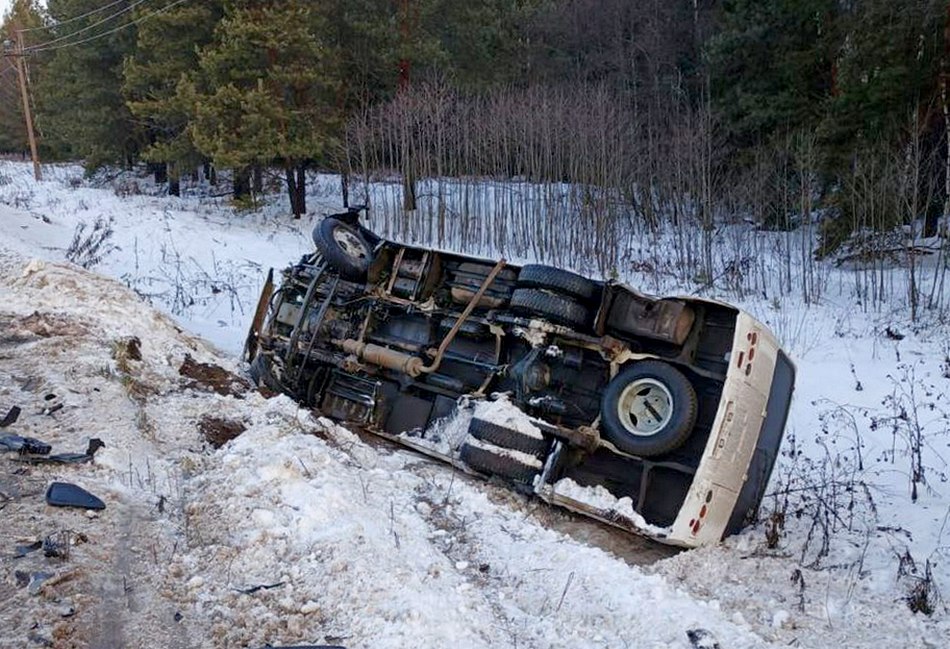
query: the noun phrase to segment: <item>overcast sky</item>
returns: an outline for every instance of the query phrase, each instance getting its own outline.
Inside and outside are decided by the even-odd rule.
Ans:
[[[13,0],[0,0],[0,16],[4,15],[9,9],[13,2]],[[46,3],[45,0],[42,0],[41,4],[45,6]]]

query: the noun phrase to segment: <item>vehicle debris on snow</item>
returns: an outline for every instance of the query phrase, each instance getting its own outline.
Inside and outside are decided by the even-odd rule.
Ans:
[[[4,428],[8,427],[13,424],[17,421],[21,413],[21,409],[17,406],[12,406],[2,420],[0,420],[0,428]]]
[[[52,506],[81,508],[88,510],[101,510],[107,507],[101,499],[82,488],[74,484],[62,482],[52,482],[47,489],[45,495],[46,503]]]
[[[40,549],[44,546],[43,541],[36,541],[29,544],[15,546],[14,551],[14,558],[22,558],[28,554]]]
[[[52,450],[52,446],[35,438],[19,436],[20,435],[5,434],[0,437],[0,451],[15,452],[22,454],[40,455],[40,456],[49,454]]]
[[[91,462],[98,451],[106,446],[104,442],[96,437],[89,440],[86,451],[82,452],[67,452],[54,454],[50,454],[51,448],[44,454],[26,450],[21,451],[19,456],[15,459],[20,462],[24,462],[32,464],[82,464]]]
[[[714,542],[740,529],[757,510],[779,451],[794,384],[794,366],[766,326],[744,311],[724,303],[690,297],[654,298],[615,281],[596,281],[559,268],[533,264],[519,266],[384,240],[359,223],[360,207],[326,217],[312,230],[316,251],[285,270],[278,288],[269,273],[247,338],[246,355],[257,384],[283,392],[337,420],[353,424],[475,474],[501,478],[548,501],[673,545],[693,547]],[[506,415],[489,417],[471,405],[494,399],[513,408]],[[446,443],[445,422],[463,416],[468,422],[462,433]],[[598,492],[595,503],[585,502],[583,487]]]

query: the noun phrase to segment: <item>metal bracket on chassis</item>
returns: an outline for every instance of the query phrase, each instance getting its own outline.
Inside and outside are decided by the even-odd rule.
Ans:
[[[303,355],[303,360],[295,369],[294,364],[300,354],[298,347],[301,333],[310,311],[316,290],[326,271],[327,266],[324,262],[319,267],[309,286],[299,313],[298,318],[290,338],[286,359],[285,372],[288,380],[295,383],[299,380],[301,371],[317,337],[315,333],[318,329],[336,292],[340,280],[338,276],[334,276],[325,298],[322,303],[315,319],[314,332],[310,340],[307,350]]]
[[[243,351],[243,355],[248,362],[252,362],[258,352],[263,323],[266,316],[269,304],[274,292],[274,287],[273,278],[274,272],[272,267],[268,272],[245,342]]]

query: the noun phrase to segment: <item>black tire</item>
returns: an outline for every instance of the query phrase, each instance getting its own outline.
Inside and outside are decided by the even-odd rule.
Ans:
[[[517,279],[519,286],[530,288],[544,289],[568,295],[582,301],[587,301],[592,298],[597,288],[596,284],[588,279],[572,272],[549,266],[532,264],[523,266]]]
[[[568,297],[533,288],[520,288],[513,291],[510,301],[511,308],[518,312],[539,316],[553,323],[576,328],[583,328],[589,322],[589,312],[587,308]]]
[[[469,433],[475,438],[498,447],[515,450],[541,458],[545,456],[549,447],[549,443],[546,439],[533,437],[522,432],[512,429],[478,418],[473,418],[469,425]]]
[[[650,457],[667,453],[681,446],[691,434],[698,413],[698,402],[695,390],[685,375],[669,364],[659,361],[638,361],[618,374],[607,386],[601,399],[601,425],[603,436],[620,450],[635,456]]]
[[[336,218],[325,218],[314,229],[312,235],[315,246],[329,266],[339,274],[341,278],[351,281],[363,281],[373,257],[373,249],[359,230]]]
[[[523,485],[532,486],[535,478],[539,473],[539,468],[528,465],[510,456],[498,454],[486,449],[465,443],[461,446],[459,458],[470,467],[482,473],[503,478]]]
[[[481,285],[481,283],[492,271],[494,264],[486,265],[469,262],[463,262],[458,267],[456,274],[463,277],[467,277],[474,281],[476,288]],[[518,276],[514,270],[507,267],[503,267],[496,276],[495,282],[514,282]]]

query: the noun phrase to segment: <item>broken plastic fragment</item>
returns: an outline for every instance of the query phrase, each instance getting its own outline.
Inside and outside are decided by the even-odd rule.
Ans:
[[[48,488],[45,496],[47,504],[54,506],[74,507],[97,510],[105,509],[106,505],[102,500],[78,486],[73,484],[60,482],[53,482]]]
[[[39,541],[26,545],[21,545],[15,546],[14,551],[14,558],[21,558],[32,552],[37,550],[43,547],[43,542]]]
[[[287,582],[282,581],[270,584],[263,584],[245,588],[233,589],[237,592],[245,594],[252,594],[261,590],[267,590],[276,588],[282,586]]]
[[[34,464],[47,463],[74,464],[86,463],[92,461],[96,452],[107,445],[98,438],[92,438],[89,442],[87,449],[84,453],[71,452],[61,453],[45,456],[25,455],[17,460]]]
[[[697,628],[685,631],[690,642],[690,646],[694,649],[720,649],[720,645],[714,635],[706,629]]]
[[[31,595],[35,595],[39,593],[42,586],[45,582],[55,575],[52,573],[38,571],[38,572],[29,573],[28,590]]]
[[[26,454],[43,455],[49,454],[52,448],[50,445],[34,438],[24,437],[17,435],[7,434],[0,436],[0,451],[12,451]]]
[[[68,559],[71,542],[71,532],[67,530],[61,530],[60,532],[49,535],[44,538],[42,545],[45,557],[50,558],[55,558]]]
[[[0,423],[0,428],[5,428],[11,425],[16,422],[19,417],[21,410],[18,406],[12,406]]]

